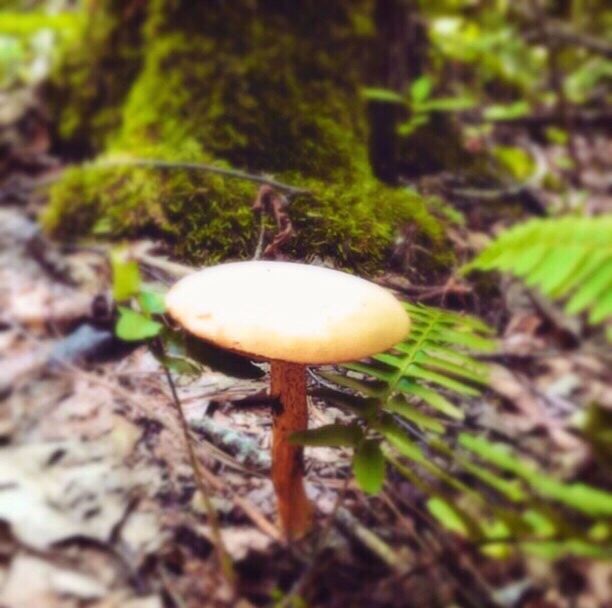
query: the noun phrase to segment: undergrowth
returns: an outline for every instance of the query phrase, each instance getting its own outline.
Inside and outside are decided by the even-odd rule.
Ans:
[[[409,336],[390,350],[363,361],[347,364],[335,372],[318,372],[328,386],[317,390],[315,395],[355,416],[350,424],[330,424],[295,434],[291,440],[307,445],[353,448],[353,472],[360,487],[369,494],[378,494],[384,487],[386,475],[405,478],[420,495],[431,517],[456,534],[470,540],[490,557],[505,557],[517,550],[553,559],[565,555],[612,558],[612,492],[562,476],[521,454],[505,428],[488,428],[470,418],[468,405],[476,399],[487,407],[497,407],[486,393],[490,366],[477,357],[498,348],[491,329],[479,319],[438,308],[421,305],[404,304],[413,324]],[[164,309],[162,296],[143,289],[136,264],[116,254],[112,258],[115,299],[122,303],[116,331],[124,340],[141,340],[159,337],[165,345],[164,364],[183,374],[201,373],[203,365],[243,378],[262,373],[245,362],[214,348],[195,348],[177,333],[167,331],[159,321]],[[585,439],[591,436],[586,424],[581,430]]]
[[[299,433],[294,440],[307,445],[349,446],[354,449],[353,467],[357,481],[364,490],[375,494],[383,488],[386,469],[407,479],[423,496],[430,514],[452,531],[473,541],[488,555],[502,557],[517,549],[547,558],[568,554],[607,558],[612,557],[612,494],[602,489],[558,476],[518,453],[503,429],[486,429],[467,419],[464,409],[468,399],[483,399],[482,392],[487,383],[488,367],[469,353],[485,353],[495,348],[491,330],[478,319],[435,308],[418,305],[405,305],[414,323],[410,336],[391,351],[374,356],[371,360],[346,365],[343,373],[323,373],[325,379],[336,384],[339,388],[319,390],[319,396],[356,416],[356,421],[349,425],[333,424]]]

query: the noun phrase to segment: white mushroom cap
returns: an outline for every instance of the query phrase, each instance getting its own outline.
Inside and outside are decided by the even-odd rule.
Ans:
[[[387,349],[407,337],[410,325],[409,317],[400,302],[388,291],[368,281],[339,271],[296,263],[260,261],[224,264],[204,269],[184,278],[172,287],[166,297],[166,304],[169,314],[191,333],[224,348],[261,358],[307,364],[336,363],[359,359]]]

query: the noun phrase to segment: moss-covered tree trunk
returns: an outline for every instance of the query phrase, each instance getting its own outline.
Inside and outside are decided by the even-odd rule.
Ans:
[[[418,196],[380,184],[373,175],[369,160],[367,112],[359,89],[372,78],[372,50],[377,48],[373,0],[245,0],[194,2],[171,0],[125,3],[112,0],[93,1],[80,48],[72,50],[58,72],[52,94],[59,118],[58,132],[64,149],[90,150],[94,154],[209,163],[267,174],[310,192],[292,199],[289,211],[297,235],[288,247],[288,254],[330,256],[347,265],[375,265],[385,259],[399,223],[414,222],[422,238],[437,241],[441,229]],[[91,166],[70,170],[53,190],[45,222],[53,231],[69,235],[93,232],[117,235],[156,234],[176,244],[179,253],[202,260],[252,256],[257,231],[250,207],[257,189],[251,182],[195,171]]]

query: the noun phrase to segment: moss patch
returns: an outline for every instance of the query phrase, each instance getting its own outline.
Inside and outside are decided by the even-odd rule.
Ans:
[[[43,217],[46,227],[55,234],[67,238],[83,234],[111,235],[116,238],[138,236],[158,236],[174,244],[177,254],[189,260],[209,263],[228,258],[250,258],[254,253],[259,229],[250,208],[258,187],[251,182],[202,172],[125,167],[106,168],[93,165],[68,170],[61,181],[53,188],[50,202]],[[442,234],[439,222],[431,216],[421,198],[404,190],[388,188],[371,178],[352,184],[329,184],[312,179],[301,182],[310,192],[293,198],[289,210],[297,235],[285,250],[299,259],[315,255],[333,258],[344,266],[372,270],[381,265],[389,253],[396,226],[406,222],[418,222],[422,235],[435,244],[441,242]]]
[[[250,171],[272,173],[278,179],[309,190],[310,194],[293,199],[289,212],[298,234],[287,252],[297,256],[329,255],[346,266],[375,266],[383,263],[398,225],[410,221],[420,226],[420,235],[440,245],[442,229],[418,196],[382,185],[373,178],[368,161],[366,113],[359,96],[370,35],[372,1],[358,0],[281,2],[274,0],[193,3],[176,0],[152,0],[147,6],[141,33],[143,41],[142,63],[125,61],[138,72],[119,103],[110,104],[121,117],[117,128],[94,112],[84,124],[108,126],[94,131],[93,147],[112,154],[231,165]],[[54,233],[63,235],[107,232],[120,237],[153,233],[175,244],[178,254],[201,261],[214,261],[228,257],[248,257],[253,254],[257,231],[250,208],[257,190],[254,184],[207,173],[170,170],[86,167],[69,171],[53,189],[44,222]],[[109,23],[122,30],[114,2],[107,1],[105,13]],[[97,67],[90,64],[81,72],[95,82]],[[122,40],[119,34],[106,32],[106,40]],[[77,103],[72,114],[83,114]]]

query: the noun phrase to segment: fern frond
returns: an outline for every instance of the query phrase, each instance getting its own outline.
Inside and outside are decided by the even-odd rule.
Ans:
[[[476,258],[464,268],[462,272],[498,270],[511,273],[521,278],[530,286],[538,287],[544,295],[554,299],[567,298],[566,310],[568,314],[576,314],[588,310],[590,323],[598,323],[612,317],[612,215],[596,217],[568,217],[534,220],[518,225],[503,233]]]
[[[391,400],[394,395],[403,395],[423,402],[440,413],[455,419],[463,418],[463,412],[448,399],[448,395],[477,396],[480,392],[480,387],[487,383],[487,367],[467,354],[469,350],[488,352],[495,348],[495,343],[491,338],[492,330],[478,319],[436,308],[421,305],[405,304],[412,321],[411,333],[406,340],[395,346],[393,351],[376,355],[368,362],[363,362],[346,365],[348,369],[379,381],[374,393],[388,404],[392,402],[394,411],[401,414],[397,399]],[[357,380],[350,378],[348,387],[374,397],[372,380]],[[339,380],[346,387],[348,382]]]
[[[479,543],[485,553],[502,558],[519,546],[524,552],[553,557],[566,554],[606,557],[612,553],[612,531],[607,527],[595,537],[591,533],[598,525],[606,526],[612,514],[612,493],[585,484],[568,482],[551,475],[507,446],[467,432],[465,426],[457,423],[465,414],[455,403],[477,395],[486,383],[488,366],[473,357],[473,352],[491,351],[495,346],[491,330],[478,319],[431,307],[406,304],[412,320],[412,331],[407,339],[393,348],[368,360],[345,365],[346,374],[323,372],[323,376],[343,389],[321,389],[321,398],[359,416],[364,433],[360,441],[379,445],[387,462],[422,494],[431,517],[455,533]],[[309,446],[328,440],[331,432],[335,443],[345,442],[351,428],[337,426],[309,430]],[[561,279],[546,281],[557,289],[570,280],[565,272]],[[581,518],[589,521],[587,530],[580,522]],[[377,487],[383,482],[376,476]]]

